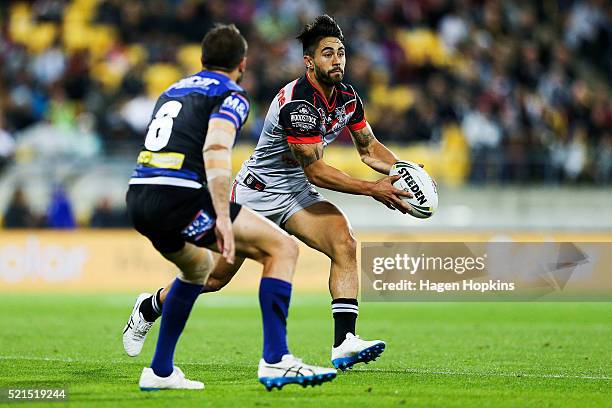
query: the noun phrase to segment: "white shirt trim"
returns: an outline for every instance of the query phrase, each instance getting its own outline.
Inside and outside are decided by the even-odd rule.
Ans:
[[[157,176],[159,177],[139,178],[131,178],[129,181],[129,185],[140,184],[167,185],[192,188],[198,189],[202,187],[201,183],[191,180],[184,179],[180,178],[163,176]]]

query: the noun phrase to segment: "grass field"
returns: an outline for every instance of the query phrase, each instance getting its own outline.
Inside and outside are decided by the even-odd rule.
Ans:
[[[137,386],[140,370],[149,363],[154,348],[158,325],[152,332],[140,357],[130,358],[124,355],[121,344],[121,332],[134,298],[126,295],[3,295],[0,305],[0,387],[68,387],[70,406],[104,407],[199,406],[340,407],[377,406],[438,407],[608,407],[612,406],[612,303],[422,303],[362,304],[358,328],[363,337],[379,337],[388,341],[388,349],[377,362],[339,375],[335,381],[316,388],[286,387],[281,391],[268,392],[257,382],[256,372],[261,340],[260,317],[254,292],[250,295],[207,295],[198,302],[178,347],[176,361],[190,378],[204,380],[205,391],[140,392]],[[290,347],[295,354],[310,362],[328,365],[331,334],[331,320],[327,295],[297,295],[292,300],[289,323]],[[40,403],[29,403],[23,406],[44,406]],[[59,408],[64,403],[45,404]]]

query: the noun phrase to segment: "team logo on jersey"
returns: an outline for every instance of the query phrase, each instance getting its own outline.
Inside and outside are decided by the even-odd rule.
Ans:
[[[196,241],[201,238],[213,228],[215,223],[215,219],[210,216],[202,210],[200,210],[193,220],[181,233],[184,237]]]
[[[347,121],[347,115],[346,111],[345,106],[340,106],[342,107],[337,107],[335,111],[335,115],[338,122],[339,123],[344,125]]]
[[[324,109],[322,108],[317,108],[317,110],[321,118],[323,119],[324,123],[326,126],[330,124],[332,120],[331,116],[327,115]]]
[[[300,105],[296,110],[290,113],[290,119],[292,126],[293,126],[302,130],[311,130],[316,128],[317,124],[317,117],[313,115],[306,105]]]
[[[327,114],[322,108],[318,108],[320,115],[324,118],[325,126],[325,130],[326,134],[336,133],[340,132],[342,128],[346,126],[352,115],[352,113],[346,113],[346,103],[345,105],[337,107],[332,114]]]

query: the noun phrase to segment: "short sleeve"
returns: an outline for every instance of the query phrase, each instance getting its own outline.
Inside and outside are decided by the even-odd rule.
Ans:
[[[292,101],[282,106],[279,115],[279,124],[283,129],[289,143],[300,144],[312,144],[322,142],[321,121],[321,117],[313,105],[303,101]]]
[[[237,130],[240,130],[248,118],[250,106],[248,100],[245,95],[237,92],[233,92],[225,98],[222,103],[218,105],[214,108],[210,118],[222,118],[231,121],[235,126]]]
[[[355,92],[356,104],[355,109],[352,116],[346,126],[352,131],[357,131],[363,128],[367,125],[363,104],[360,97]]]

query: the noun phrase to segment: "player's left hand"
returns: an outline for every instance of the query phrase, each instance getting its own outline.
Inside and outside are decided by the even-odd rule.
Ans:
[[[215,232],[217,243],[218,249],[229,264],[233,264],[235,259],[235,243],[232,225],[231,220],[228,215],[228,217],[224,217],[216,219]]]
[[[393,186],[393,183],[400,179],[401,175],[394,175],[381,178],[374,183],[373,187],[368,195],[369,195],[376,200],[382,203],[390,209],[396,209],[405,214],[410,210],[410,206],[401,199],[401,197],[413,197],[412,193],[398,189]]]

